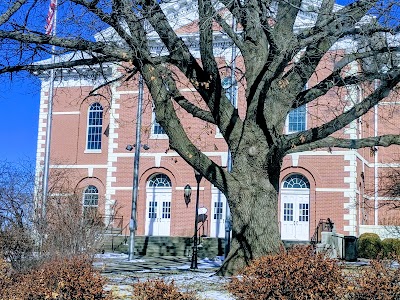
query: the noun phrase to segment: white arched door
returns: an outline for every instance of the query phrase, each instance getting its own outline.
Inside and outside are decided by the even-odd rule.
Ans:
[[[146,195],[146,212],[145,235],[154,236],[170,236],[171,207],[171,195],[172,191],[171,182],[168,176],[164,174],[158,174],[152,177],[151,177],[147,184]]]
[[[309,181],[302,174],[292,174],[285,179],[282,185],[281,194],[281,239],[285,240],[309,241],[309,235],[310,203]]]

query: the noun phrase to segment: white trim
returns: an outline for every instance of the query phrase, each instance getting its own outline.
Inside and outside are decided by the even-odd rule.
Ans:
[[[93,169],[100,168],[107,168],[107,165],[50,165],[50,168],[57,169],[65,168],[68,169],[84,169],[95,168]]]
[[[380,201],[400,201],[400,198],[398,197],[377,197],[377,200]],[[371,198],[372,201],[375,198]]]
[[[181,92],[196,92],[196,89],[194,88],[183,88],[178,90]]]
[[[178,191],[184,190],[184,187],[175,187],[175,190],[180,190]],[[197,190],[197,187],[195,186],[192,187],[191,185],[192,192],[193,190]],[[200,191],[204,191],[205,189],[204,187],[200,187],[199,189]]]
[[[107,112],[110,120],[109,121],[108,128],[109,132],[108,137],[107,165],[106,178],[106,192],[105,211],[107,215],[111,215],[114,205],[118,201],[112,197],[115,195],[115,188],[112,187],[114,182],[116,182],[116,178],[113,176],[117,171],[117,167],[114,166],[114,161],[118,161],[113,159],[115,149],[118,148],[118,134],[115,130],[119,127],[117,121],[119,118],[119,113],[116,111],[120,109],[120,104],[116,102],[121,99],[121,92],[117,92],[117,88],[121,86],[121,82],[116,80],[111,86],[111,103],[109,111]],[[116,65],[114,65],[112,69],[112,73],[119,77]]]
[[[379,102],[378,105],[400,105],[400,101],[396,101],[390,102],[384,101],[386,102]]]
[[[306,130],[307,130],[308,122],[308,108],[306,103],[305,106],[305,128],[304,130],[294,131],[289,131],[289,117],[290,113],[291,113],[300,108],[304,106],[304,105],[292,110],[287,114],[285,122],[285,132],[286,134],[290,134],[300,132]]]
[[[399,226],[387,225],[360,225],[360,234],[364,233],[369,232],[375,233],[379,235],[381,239],[394,237],[395,238],[399,238]]]
[[[101,153],[101,150],[103,146],[103,137],[102,139],[103,131],[103,126],[104,112],[104,108],[102,104],[99,102],[97,101],[90,104],[87,110],[86,130],[86,136],[85,149],[84,153]],[[101,127],[100,138],[100,148],[98,149],[89,149],[88,147],[89,139],[88,141],[89,133],[89,128],[90,126],[93,127]],[[92,106],[94,105],[96,104],[100,105],[102,118],[101,126],[96,125],[89,125],[89,122],[91,110]],[[95,112],[97,112],[97,110],[92,110]]]
[[[218,126],[216,126],[216,133],[214,137],[217,139],[222,139],[223,137],[223,135],[222,135]]]
[[[101,149],[87,149],[83,152],[86,154],[97,154],[102,152]]]
[[[354,190],[355,189],[345,188],[316,188],[315,190],[318,192],[353,192]]]
[[[75,194],[71,193],[51,193],[50,196],[57,197],[63,197],[72,196]]]
[[[281,188],[281,194],[293,194],[310,195],[310,189],[308,188]]]
[[[292,159],[292,166],[297,167],[298,165],[298,164],[300,153],[294,153],[290,154],[290,155]]]
[[[141,152],[140,156],[147,157],[157,156],[159,155],[167,157],[180,157],[178,153],[174,151],[169,151],[168,153],[162,152]],[[227,156],[226,152],[203,152],[204,155],[211,157],[215,157],[219,156],[223,157],[227,157]],[[122,157],[134,157],[134,153],[129,152],[125,153],[123,152],[119,152],[121,153],[113,153],[113,157],[117,158]]]
[[[298,153],[299,155],[310,156],[343,156],[348,155],[351,150],[350,149],[348,150],[336,150],[329,152],[331,151],[323,150],[306,151],[302,152],[295,152],[293,153]]]
[[[133,94],[137,94],[140,92],[137,90],[129,90],[125,91],[120,91],[116,92],[120,95]]]
[[[115,191],[131,191],[133,190],[133,186],[129,186],[125,187],[113,187],[109,189],[111,189]],[[139,186],[137,189],[140,190],[141,190]]]
[[[151,133],[149,139],[168,139],[168,135],[166,134],[155,134]],[[152,123],[152,131],[153,129],[153,124],[155,123]]]
[[[154,156],[155,160],[155,167],[159,168],[161,165],[161,160],[162,156],[163,155],[159,154]]]
[[[398,163],[377,163],[376,166],[382,168],[399,168],[400,166],[400,164]],[[372,166],[374,165],[376,164],[372,164]]]
[[[80,113],[80,111],[69,111],[67,112],[54,112],[51,114],[56,115],[79,115]]]

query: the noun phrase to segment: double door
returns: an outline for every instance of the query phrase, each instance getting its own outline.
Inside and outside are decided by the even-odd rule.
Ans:
[[[154,236],[170,236],[171,210],[171,190],[167,189],[157,188],[147,192],[146,207],[146,214],[145,235]]]
[[[310,216],[309,203],[309,190],[297,190],[292,189],[288,190],[282,190],[281,195],[281,240],[288,240],[309,241],[309,220]]]

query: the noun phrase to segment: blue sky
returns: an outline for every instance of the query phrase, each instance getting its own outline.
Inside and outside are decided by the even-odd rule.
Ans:
[[[10,80],[10,78],[5,76],[0,78],[1,89],[0,98],[0,106],[1,110],[0,121],[0,126],[2,133],[0,140],[0,161],[6,160],[10,162],[17,162],[22,160],[27,161],[34,162],[36,154],[37,137],[40,93],[40,81],[32,76],[23,76],[19,75]]]

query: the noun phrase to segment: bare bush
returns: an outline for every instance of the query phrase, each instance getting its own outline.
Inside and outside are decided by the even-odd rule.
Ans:
[[[240,273],[238,277],[233,278],[232,282],[228,286],[228,290],[238,299],[254,300],[265,299],[285,299],[289,300],[312,299],[341,299],[345,291],[345,282],[343,277],[341,268],[334,260],[326,259],[322,253],[316,254],[311,247],[295,247],[287,252],[283,250],[279,254],[267,256],[257,259]]]
[[[97,210],[94,210],[89,213],[83,214],[82,199],[81,194],[75,193],[74,194],[60,198],[55,201],[52,199],[48,204],[46,224],[44,233],[45,237],[42,251],[47,255],[66,255],[84,253],[93,253],[100,248],[106,226],[103,219]]]
[[[372,299],[379,300],[400,299],[400,268],[392,268],[392,261],[386,260],[372,260],[369,267],[364,268],[355,274],[352,275],[350,279],[351,284],[349,286],[348,290],[350,299],[359,300],[368,300]]]
[[[43,299],[72,299],[83,300],[89,299],[96,300],[103,299],[112,300],[111,296],[104,291],[105,279],[100,276],[99,272],[94,270],[92,266],[92,262],[88,257],[82,256],[81,257],[61,258],[52,259],[26,273],[13,274],[13,278],[6,277],[5,283],[0,291],[0,299],[40,300]]]
[[[161,279],[156,279],[154,280],[147,280],[149,281],[135,283],[133,286],[133,300],[152,300],[156,299],[161,300],[199,300],[193,293],[187,292],[180,292],[173,281],[168,283]]]

